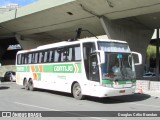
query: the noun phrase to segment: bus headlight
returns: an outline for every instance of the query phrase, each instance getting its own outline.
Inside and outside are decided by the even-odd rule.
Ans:
[[[136,87],[136,83],[132,83],[133,88],[135,85]]]
[[[102,86],[111,88],[113,86],[110,84],[102,84]]]

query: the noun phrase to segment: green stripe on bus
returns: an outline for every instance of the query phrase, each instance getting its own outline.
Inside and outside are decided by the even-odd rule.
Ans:
[[[30,66],[27,66],[27,70],[25,71],[30,72]]]
[[[28,66],[17,66],[16,69],[17,72],[30,72],[30,67]]]
[[[58,64],[56,65],[44,65],[43,68],[43,72],[47,72],[60,73],[75,73],[77,68],[74,68],[76,67],[72,64]],[[81,64],[77,64],[78,70],[78,71],[76,72],[81,73]]]
[[[78,69],[78,73],[81,73],[82,71],[80,62],[78,65],[77,63]]]
[[[36,64],[35,68],[35,72],[39,72],[39,68]]]
[[[49,72],[56,73],[80,73],[82,72],[81,65],[80,63],[76,64],[58,64],[46,65],[42,65],[43,69],[43,73],[44,72],[51,73]],[[17,72],[30,72],[30,66],[17,66],[16,69]],[[36,70],[33,72],[40,72],[39,70],[39,66],[37,65],[32,65],[34,66],[34,70]]]
[[[38,78],[39,82],[41,79],[41,73],[37,73]]]
[[[44,65],[43,68],[43,72],[53,72],[53,65]]]
[[[135,80],[118,80],[118,84],[121,85],[122,84],[126,84],[135,83],[137,81]],[[105,84],[112,84],[113,85],[114,84],[114,80],[102,80],[102,83]]]

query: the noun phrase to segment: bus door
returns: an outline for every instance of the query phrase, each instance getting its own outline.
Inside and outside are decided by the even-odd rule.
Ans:
[[[92,53],[89,58],[89,82],[90,80],[89,84],[91,88],[91,92],[93,92],[90,94],[94,94],[93,91],[97,90],[95,89],[97,85],[98,86],[100,83],[100,77],[99,68],[98,61],[97,57],[98,57],[97,53]]]

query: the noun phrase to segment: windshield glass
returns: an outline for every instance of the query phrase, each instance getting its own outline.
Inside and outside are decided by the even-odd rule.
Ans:
[[[100,41],[99,43],[98,41],[98,46],[99,50],[103,50],[105,53],[105,64],[102,65],[102,79],[119,80],[128,80],[135,79],[135,70],[133,61],[131,53],[129,47],[127,43],[113,42],[108,42]]]
[[[130,53],[107,53],[106,51],[105,56],[105,64],[102,65],[102,79],[119,80],[128,80],[135,79],[135,71],[133,63],[132,57]]]

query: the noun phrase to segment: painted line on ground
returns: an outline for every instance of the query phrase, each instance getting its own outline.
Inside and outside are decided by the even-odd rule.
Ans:
[[[99,120],[107,120],[109,119],[105,119],[97,117],[90,117],[86,115],[78,114],[70,112],[65,112],[61,110],[49,108],[39,106],[28,104],[18,102],[14,102],[14,104],[18,104],[19,105],[31,107],[43,109],[53,111],[57,111],[69,114],[73,115],[77,115],[79,117],[86,117]]]
[[[14,102],[15,104],[19,104],[20,105],[32,107],[37,108],[48,110],[55,111],[61,111],[59,110],[54,109],[43,107],[42,107],[34,105],[27,104],[18,102]]]
[[[160,108],[160,106],[150,105],[143,104],[133,103],[128,103],[131,104],[140,106],[151,107]]]

